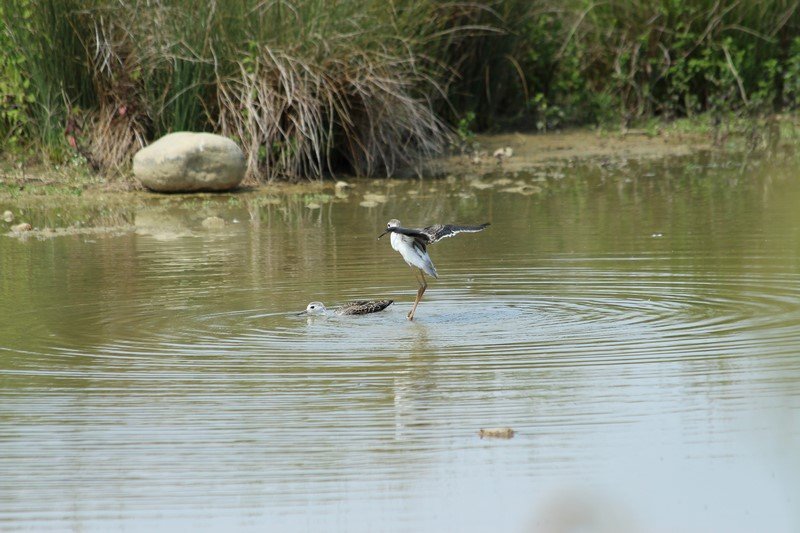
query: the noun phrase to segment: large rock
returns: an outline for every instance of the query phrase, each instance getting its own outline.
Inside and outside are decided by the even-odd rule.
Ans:
[[[244,154],[235,142],[225,137],[209,133],[175,132],[167,135],[137,152],[133,159],[133,172],[146,188],[160,192],[180,192],[229,190],[238,186],[244,177],[246,164]]]

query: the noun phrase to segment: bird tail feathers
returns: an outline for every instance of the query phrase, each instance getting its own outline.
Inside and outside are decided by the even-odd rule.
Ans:
[[[432,262],[428,261],[423,269],[424,272],[430,276],[436,279],[438,279],[438,274]]]

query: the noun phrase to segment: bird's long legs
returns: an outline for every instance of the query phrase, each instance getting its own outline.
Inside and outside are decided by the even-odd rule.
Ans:
[[[413,320],[414,314],[417,307],[427,287],[424,272],[420,269],[418,269],[419,273],[419,277],[415,271],[415,276],[420,285],[418,290],[416,299],[412,308],[407,317],[408,320]]]

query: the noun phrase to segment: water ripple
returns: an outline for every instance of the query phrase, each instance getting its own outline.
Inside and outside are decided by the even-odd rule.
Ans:
[[[642,271],[634,273],[578,268],[566,263],[562,268],[512,268],[473,272],[472,289],[458,287],[459,273],[450,274],[429,289],[413,324],[403,317],[410,303],[403,290],[391,295],[398,301],[382,314],[360,317],[297,317],[294,312],[264,312],[258,308],[205,312],[202,306],[185,304],[182,291],[161,298],[169,309],[157,313],[144,301],[131,301],[123,317],[80,316],[82,309],[74,309],[77,318],[111,326],[121,334],[112,342],[99,343],[92,353],[60,343],[44,347],[39,354],[26,353],[26,365],[5,373],[37,374],[62,377],[91,375],[99,379],[177,379],[199,374],[210,380],[209,372],[221,368],[229,379],[231,366],[241,365],[247,370],[292,366],[296,370],[347,368],[351,372],[382,372],[381,362],[416,353],[426,353],[454,368],[599,365],[691,360],[752,354],[754,347],[768,338],[772,346],[789,350],[796,339],[795,325],[800,321],[800,284],[795,276],[694,276]],[[168,315],[182,317],[181,328],[159,328]],[[54,357],[69,359],[75,362],[54,371]],[[82,362],[103,367],[90,370]]]
[[[661,529],[736,530],[742,518],[731,510],[754,509],[753,516],[774,517],[785,495],[773,489],[786,467],[756,463],[754,471],[774,474],[751,484],[751,458],[794,457],[800,376],[800,272],[797,268],[796,196],[724,190],[709,211],[708,181],[685,193],[669,187],[644,201],[625,185],[561,190],[526,198],[482,189],[467,209],[449,192],[434,202],[406,201],[405,188],[445,187],[445,183],[388,184],[392,199],[369,211],[344,201],[314,211],[272,205],[260,213],[257,203],[234,215],[245,223],[220,236],[203,232],[193,212],[184,233],[168,236],[134,234],[114,239],[14,243],[11,254],[1,253],[0,346],[0,529],[217,529],[338,530],[518,530],[532,501],[544,502],[553,483],[590,481],[626,490],[632,506],[656,517],[721,494],[713,522],[658,523]],[[432,281],[413,323],[405,320],[416,290],[412,274],[385,242],[374,239],[385,220],[406,212],[408,220],[492,220],[491,233],[449,240],[431,250],[442,278]],[[396,300],[384,313],[361,317],[297,317],[311,299],[330,303],[372,297]],[[479,440],[477,428],[507,426],[518,432],[510,441]],[[490,524],[478,520],[487,503],[497,510]],[[746,496],[744,502],[726,497],[735,484]],[[684,476],[701,469],[704,481]]]

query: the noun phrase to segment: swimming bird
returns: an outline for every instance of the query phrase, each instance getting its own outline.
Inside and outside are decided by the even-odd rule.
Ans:
[[[312,302],[308,304],[304,313],[299,314],[320,315],[324,315],[330,313],[337,315],[360,315],[378,312],[383,310],[393,303],[394,300],[384,299],[382,300],[360,300],[348,302],[332,309],[327,309],[322,302]]]
[[[392,219],[387,224],[387,229],[377,238],[380,238],[387,233],[391,233],[391,247],[400,253],[408,265],[414,269],[415,276],[420,285],[417,294],[413,307],[407,316],[408,320],[413,320],[416,309],[427,287],[425,273],[434,278],[438,278],[437,272],[427,252],[427,246],[454,235],[465,232],[472,233],[481,231],[490,225],[488,222],[474,226],[465,226],[446,224],[438,224],[422,228],[402,228],[398,219]]]

